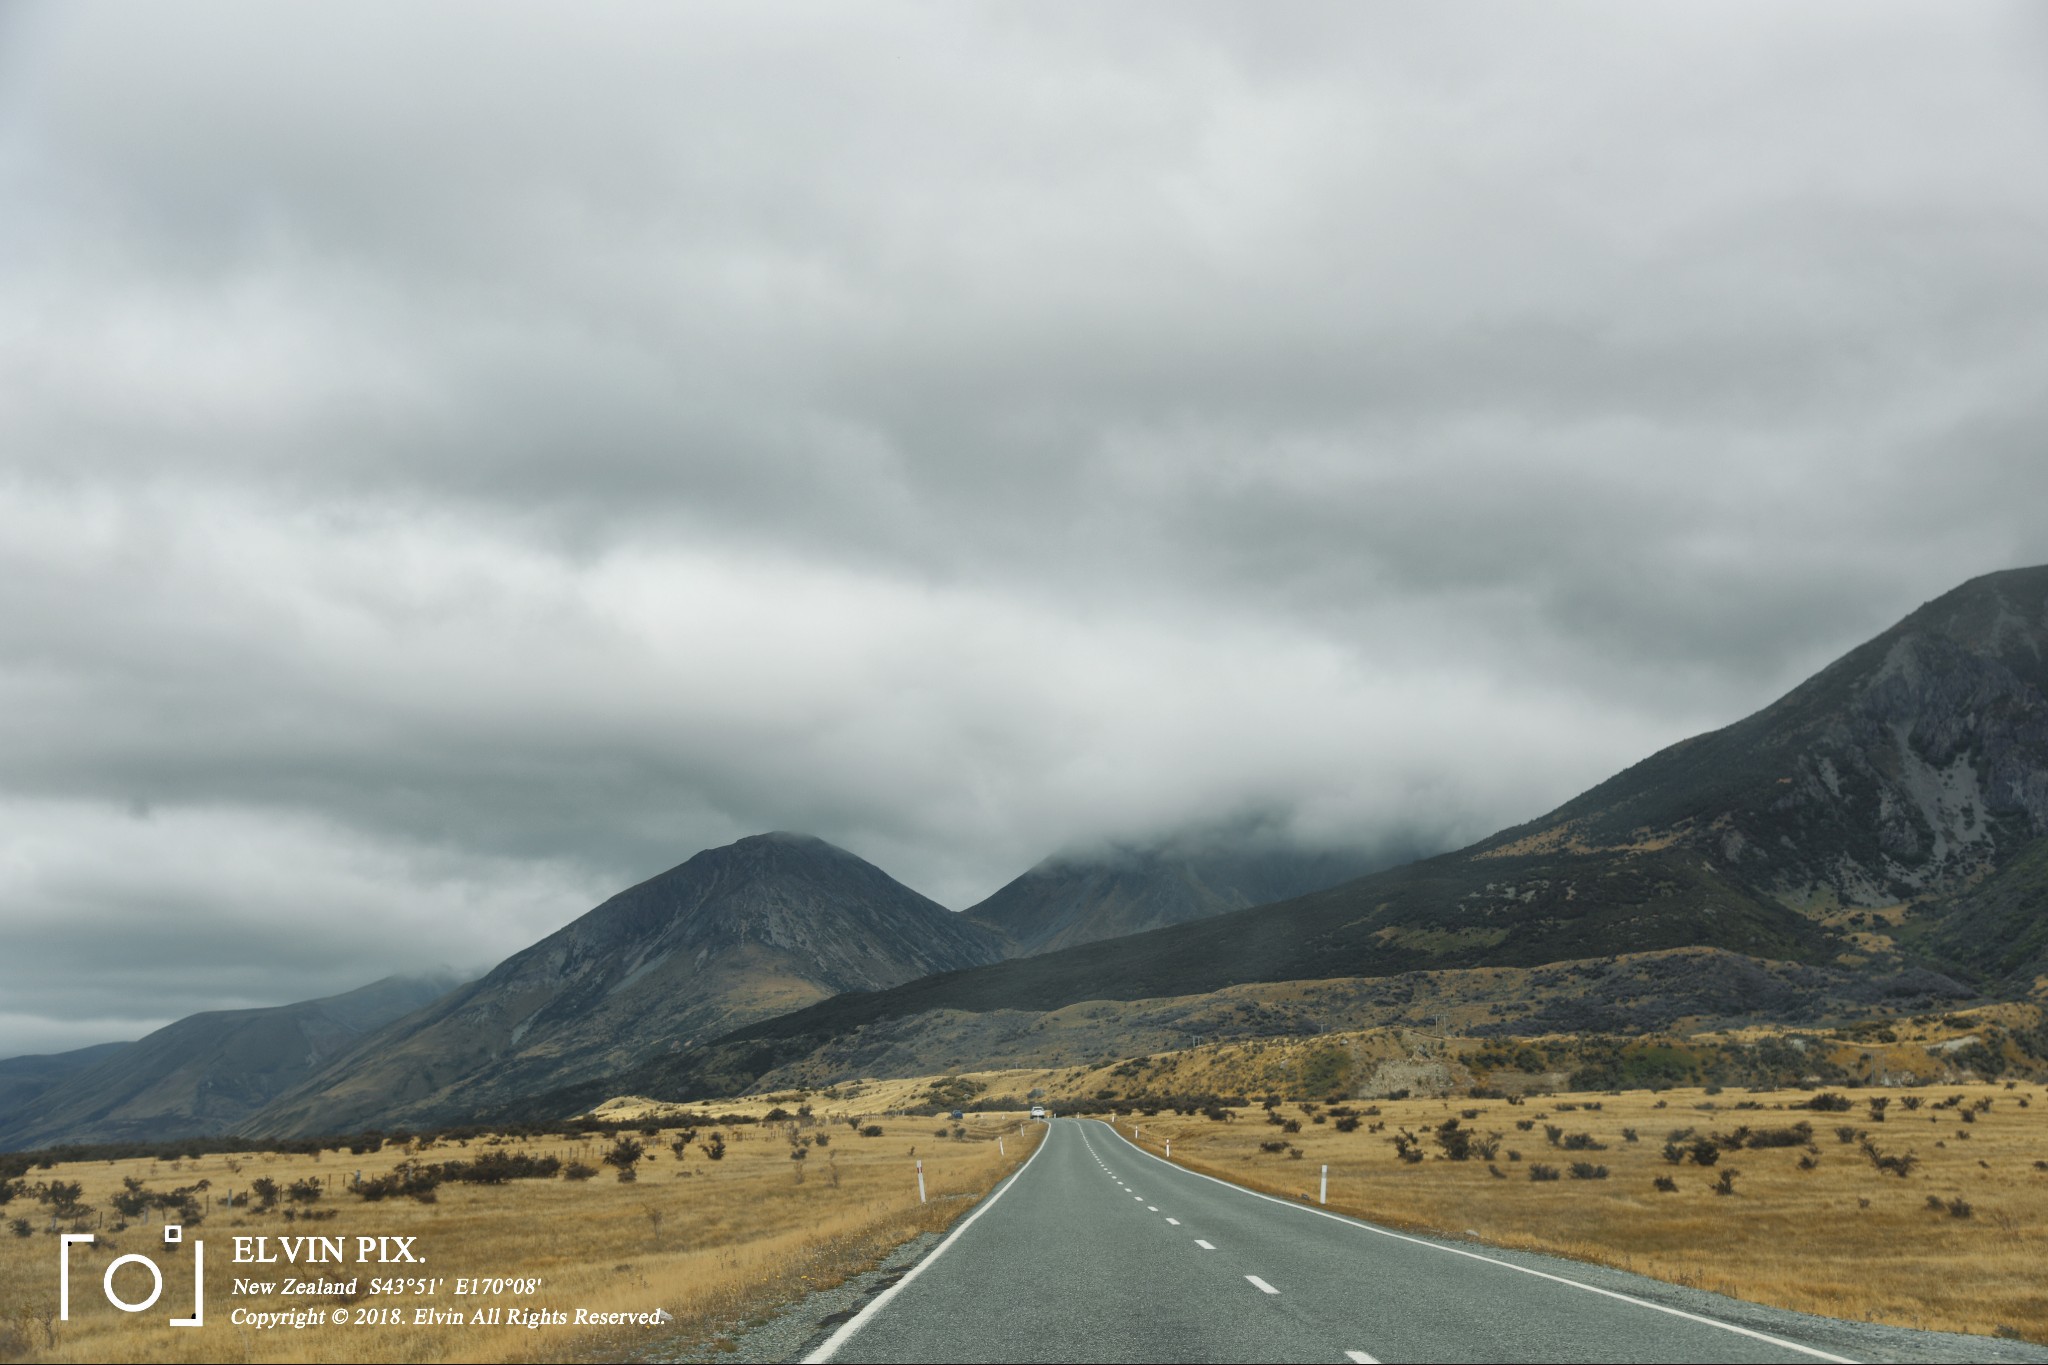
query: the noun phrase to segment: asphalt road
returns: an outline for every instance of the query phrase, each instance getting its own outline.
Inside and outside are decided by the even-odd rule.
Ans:
[[[1032,1159],[913,1270],[820,1344],[807,1359],[849,1362],[1092,1361],[1561,1361],[1618,1362],[1985,1358],[1924,1348],[1936,1337],[1734,1303],[1615,1272],[1413,1238],[1190,1173],[1139,1151],[1101,1122],[1060,1119]],[[1940,1337],[1968,1351],[1993,1344],[1978,1338]],[[1673,1305],[1726,1306],[1718,1315]]]

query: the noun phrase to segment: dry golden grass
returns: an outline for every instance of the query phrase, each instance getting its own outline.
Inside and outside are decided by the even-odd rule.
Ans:
[[[695,1145],[680,1162],[668,1147],[673,1129],[646,1143],[653,1156],[627,1184],[606,1168],[589,1181],[527,1180],[496,1186],[442,1184],[432,1205],[400,1197],[367,1203],[344,1188],[355,1171],[373,1179],[406,1158],[399,1148],[361,1156],[217,1155],[173,1164],[142,1160],[72,1164],[32,1173],[31,1180],[77,1180],[100,1210],[128,1175],[159,1191],[210,1179],[214,1197],[264,1175],[283,1184],[313,1175],[333,1183],[314,1209],[334,1216],[316,1221],[217,1207],[188,1236],[206,1240],[206,1327],[174,1330],[166,1319],[190,1312],[190,1252],[166,1255],[159,1224],[112,1231],[109,1211],[95,1245],[74,1247],[70,1323],[56,1323],[58,1242],[41,1226],[28,1238],[0,1234],[0,1358],[33,1361],[557,1360],[617,1358],[669,1341],[678,1350],[865,1268],[911,1235],[945,1227],[1028,1155],[1043,1130],[1011,1116],[985,1115],[968,1122],[966,1140],[935,1137],[939,1119],[876,1117],[885,1135],[868,1139],[824,1115],[816,1126],[742,1126],[725,1129],[726,1155],[714,1163]],[[359,1282],[351,1308],[399,1307],[407,1325],[260,1331],[230,1323],[232,1309],[334,1308],[338,1299],[233,1295],[236,1276],[281,1282],[290,1265],[234,1265],[234,1235],[345,1236],[350,1264],[303,1270]],[[410,1310],[427,1305],[468,1312],[487,1305],[641,1312],[665,1308],[677,1321],[657,1328],[412,1327]],[[117,1312],[100,1293],[100,1280],[113,1256],[139,1250],[165,1266],[165,1295],[154,1308],[132,1316]],[[471,1159],[492,1146],[598,1165],[610,1141],[484,1139],[422,1151],[422,1161]],[[417,1236],[424,1266],[353,1264],[357,1235]],[[457,1298],[451,1283],[456,1276],[539,1276],[545,1284],[531,1297]],[[432,1296],[368,1294],[371,1276],[436,1275],[451,1281]],[[801,1162],[791,1160],[789,1134],[830,1136]],[[148,1274],[137,1266],[116,1284],[131,1299],[148,1292]],[[930,1203],[919,1204],[913,1162],[924,1162]],[[3,1212],[10,1217],[35,1211],[19,1198]]]
[[[1276,1112],[1301,1124],[1298,1134],[1270,1126],[1262,1109],[1239,1110],[1231,1123],[1172,1115],[1119,1119],[1118,1129],[1157,1153],[1171,1137],[1174,1162],[1283,1197],[1314,1200],[1321,1165],[1329,1165],[1330,1206],[1383,1224],[1563,1255],[1767,1304],[1844,1318],[1979,1334],[2010,1328],[2034,1340],[2048,1340],[2048,1297],[2042,1293],[2042,1266],[2048,1263],[2048,1098],[2039,1085],[1971,1084],[1913,1090],[1845,1090],[1855,1107],[1841,1114],[1793,1109],[1813,1096],[1799,1091],[1706,1095],[1701,1089],[1529,1098],[1522,1104],[1461,1098],[1349,1101],[1364,1121],[1346,1134],[1288,1102]],[[1691,1128],[1696,1136],[1788,1127],[1804,1120],[1813,1126],[1812,1145],[1724,1151],[1713,1167],[1668,1162],[1662,1152],[1673,1130]],[[1432,1134],[1447,1119],[1500,1140],[1496,1159],[1445,1159]],[[1838,1127],[1868,1134],[1882,1154],[1912,1154],[1919,1160],[1906,1179],[1877,1170],[1855,1139],[1840,1141]],[[1604,1150],[1565,1151],[1546,1136],[1548,1126],[1592,1137]],[[1404,1130],[1417,1135],[1425,1160],[1404,1163],[1390,1139]],[[1953,1094],[1992,1106],[1965,1123],[1958,1108],[1931,1108]],[[1605,1166],[1606,1179],[1571,1179],[1574,1160]],[[1564,1179],[1537,1183],[1529,1174],[1538,1162],[1560,1170]],[[1711,1189],[1725,1170],[1738,1171],[1730,1196]],[[1886,1122],[1871,1121],[1872,1098],[1889,1099]],[[1302,1155],[1261,1152],[1281,1140]],[[1675,1180],[1676,1193],[1657,1191],[1657,1177]],[[1954,1216],[1950,1200],[1965,1201],[1970,1216]]]

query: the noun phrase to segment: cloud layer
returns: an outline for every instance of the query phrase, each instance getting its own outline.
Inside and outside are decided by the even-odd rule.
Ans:
[[[556,10],[408,6],[10,9],[0,26],[0,923],[0,1054],[124,1037],[193,1009],[304,998],[413,966],[481,967],[698,848],[769,827],[818,832],[948,903],[965,906],[1059,845],[1274,810],[1304,839],[1448,845],[1538,812],[1657,746],[1748,712],[1926,598],[1980,571],[2045,560],[2048,185],[2048,31],[2036,9],[1725,6],[1519,11],[1484,6],[1216,8],[1180,4],[997,11],[747,5]]]

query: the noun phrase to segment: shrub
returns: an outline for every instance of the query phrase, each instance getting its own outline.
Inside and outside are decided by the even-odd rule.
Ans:
[[[268,1211],[275,1207],[281,1192],[276,1182],[268,1177],[260,1177],[252,1181],[249,1191],[257,1198],[257,1211]]]
[[[1569,1171],[1571,1178],[1581,1180],[1603,1180],[1608,1178],[1608,1168],[1603,1165],[1598,1165],[1589,1162],[1579,1161],[1571,1164]]]
[[[1287,1150],[1288,1145],[1283,1141],[1263,1141],[1259,1145],[1260,1151],[1270,1154],[1277,1154]]]
[[[1561,1143],[1555,1144],[1568,1151],[1591,1151],[1606,1150],[1606,1146],[1596,1141],[1591,1134],[1582,1132],[1565,1136]]]
[[[1853,1107],[1852,1102],[1845,1096],[1832,1092],[1820,1092],[1803,1103],[1793,1107],[1802,1107],[1818,1112],[1847,1112]]]
[[[700,1144],[700,1149],[708,1160],[715,1162],[722,1160],[726,1152],[726,1144],[723,1135],[713,1133],[704,1143]],[[877,1127],[871,1135],[879,1135],[880,1131]]]
[[[1917,1157],[1910,1153],[1899,1155],[1886,1154],[1871,1140],[1866,1135],[1861,1144],[1861,1149],[1876,1171],[1895,1175],[1901,1179],[1906,1179],[1917,1162]]]
[[[20,1238],[26,1238],[32,1236],[33,1228],[28,1218],[17,1217],[10,1222],[10,1229],[14,1235]]]
[[[1740,1172],[1736,1169],[1731,1167],[1722,1169],[1716,1182],[1711,1188],[1713,1193],[1719,1196],[1728,1196],[1735,1193],[1735,1181]]]
[[[619,1182],[631,1182],[637,1178],[637,1164],[646,1152],[643,1143],[633,1137],[621,1135],[616,1138],[613,1148],[602,1157],[602,1164],[616,1168]]]
[[[563,1167],[561,1171],[562,1178],[568,1181],[577,1182],[588,1180],[597,1174],[596,1168],[583,1163],[572,1161]]]
[[[392,1196],[406,1196],[422,1203],[433,1203],[437,1201],[436,1188],[443,1178],[439,1167],[405,1161],[383,1176],[357,1182],[353,1188],[355,1193],[366,1201],[377,1202]]]
[[[1676,1192],[1678,1187],[1675,1179],[1666,1175],[1659,1175],[1654,1178],[1653,1183],[1654,1188],[1661,1192],[1671,1193]]]
[[[550,1156],[536,1157],[526,1152],[511,1153],[494,1150],[472,1161],[447,1163],[440,1168],[442,1179],[464,1183],[485,1184],[500,1184],[511,1180],[552,1178],[560,1168],[560,1159]]]
[[[1281,1123],[1283,1132],[1289,1134],[1298,1134],[1301,1130],[1301,1122],[1296,1119],[1287,1119]]]
[[[1532,1163],[1529,1168],[1530,1179],[1534,1182],[1547,1182],[1556,1181],[1561,1178],[1559,1171],[1555,1168],[1543,1163]]]
[[[884,1131],[881,1126],[871,1124],[859,1129],[860,1136],[867,1138],[876,1138],[884,1135]]]
[[[318,1201],[324,1192],[322,1185],[315,1179],[307,1178],[295,1181],[287,1188],[285,1196],[288,1201],[296,1204],[301,1203],[310,1205]]]
[[[1355,1116],[1346,1116],[1336,1119],[1334,1126],[1338,1132],[1349,1133],[1357,1130],[1360,1124],[1360,1119]]]

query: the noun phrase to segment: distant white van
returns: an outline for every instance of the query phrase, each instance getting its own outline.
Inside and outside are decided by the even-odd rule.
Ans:
[[[1030,1117],[1035,1120],[1043,1120],[1047,1114],[1044,1105],[1032,1105],[1030,1113]]]

